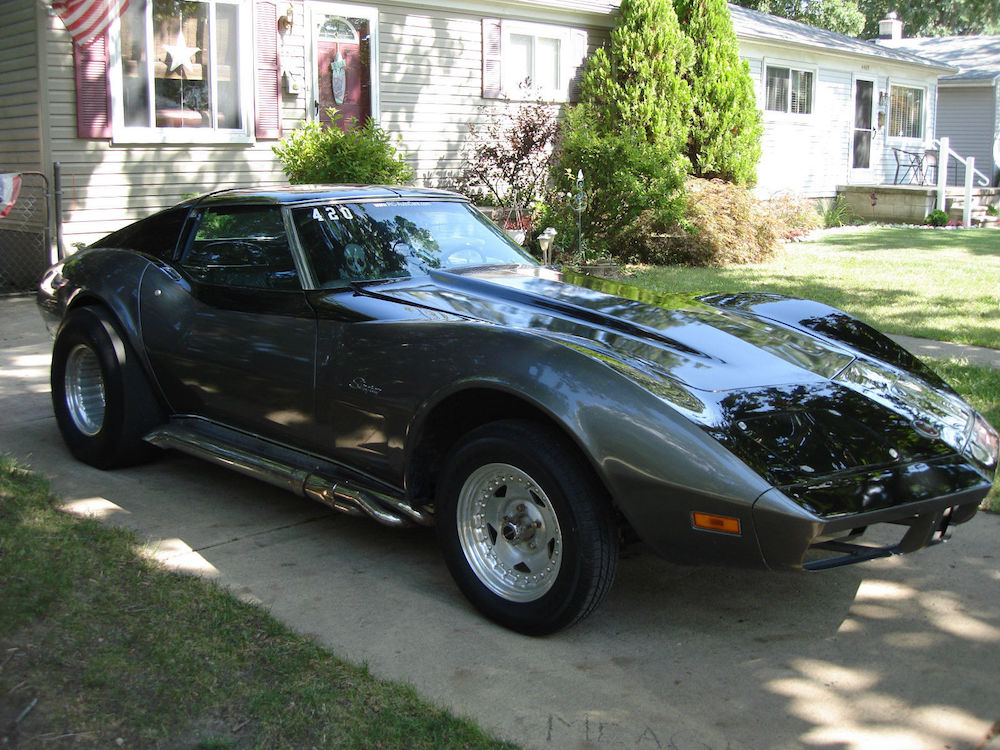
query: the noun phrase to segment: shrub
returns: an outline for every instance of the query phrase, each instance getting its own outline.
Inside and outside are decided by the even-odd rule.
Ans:
[[[584,235],[595,245],[612,247],[622,230],[648,213],[656,225],[666,225],[681,218],[683,181],[689,164],[685,154],[690,119],[691,93],[683,77],[691,65],[691,43],[680,30],[672,3],[667,0],[624,0],[608,47],[599,49],[589,58],[580,83],[580,103],[569,112],[562,130],[553,177],[559,192],[575,194],[575,177],[581,169],[584,174],[587,205],[583,215]],[[576,222],[570,202],[566,201],[564,223]]]
[[[940,227],[948,226],[949,219],[948,214],[944,211],[939,209],[935,209],[928,214],[924,223],[931,226]]]
[[[470,140],[465,152],[465,167],[455,187],[478,203],[499,206],[505,209],[507,221],[522,224],[529,220],[534,206],[544,201],[547,194],[553,144],[560,127],[553,108],[539,101],[518,105],[506,101],[503,110],[481,109],[481,123],[469,123]]]
[[[653,214],[662,225],[676,223],[683,216],[683,171],[676,168],[677,153],[667,144],[649,142],[633,129],[624,126],[616,133],[605,133],[595,126],[590,104],[580,104],[569,113],[559,146],[559,158],[565,169],[552,175],[558,192],[564,195],[573,195],[577,192],[576,179],[579,171],[583,172],[586,203],[582,216],[583,235],[590,244],[614,250],[614,244],[621,231],[643,214]],[[553,199],[553,205],[561,205],[568,214],[558,223],[570,223],[576,228],[576,213],[570,200],[557,203]]]
[[[849,202],[842,194],[838,194],[833,200],[825,204],[821,210],[821,215],[823,226],[827,228],[856,225],[862,223],[862,219],[855,214],[852,209]]]
[[[306,121],[272,148],[291,184],[345,183],[350,184],[403,184],[412,181],[414,172],[391,142],[390,136],[372,119],[344,133],[335,123],[342,115],[331,109],[329,114],[333,123],[326,127],[316,121]]]
[[[795,239],[823,226],[823,219],[816,207],[815,201],[788,193],[781,193],[764,202],[764,207],[775,222],[780,239]]]
[[[689,178],[686,184],[685,226],[671,229],[646,216],[633,223],[624,234],[623,240],[634,260],[647,263],[716,266],[739,263],[761,262],[773,256],[781,233],[781,226],[747,188],[719,180]]]

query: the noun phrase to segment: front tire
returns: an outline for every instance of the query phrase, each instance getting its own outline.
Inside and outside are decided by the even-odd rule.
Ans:
[[[86,307],[70,312],[57,334],[53,350],[51,377],[53,406],[59,429],[70,452],[79,460],[101,469],[131,465],[149,459],[157,450],[142,440],[145,435],[164,420],[164,414],[133,349],[124,339],[111,315],[102,308]]]
[[[572,625],[592,612],[605,596],[613,580],[618,554],[618,533],[609,498],[578,451],[558,431],[543,424],[525,420],[503,420],[480,427],[464,437],[444,468],[436,499],[438,536],[450,571],[462,591],[482,613],[503,626],[530,635],[545,635]]]

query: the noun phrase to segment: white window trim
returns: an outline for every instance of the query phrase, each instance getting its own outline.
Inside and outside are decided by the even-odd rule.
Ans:
[[[245,144],[254,142],[254,122],[255,116],[254,101],[253,8],[241,0],[213,0],[215,4],[225,4],[239,6],[239,38],[241,42],[237,46],[241,93],[240,101],[243,129],[221,130],[202,128],[166,128],[125,126],[120,19],[116,19],[109,28],[109,70],[112,119],[112,144]],[[147,40],[152,38],[151,20],[146,15],[146,30]],[[211,30],[214,45],[215,27],[213,23]],[[243,40],[251,40],[247,45]]]
[[[568,102],[570,98],[570,89],[574,75],[586,56],[586,43],[581,41],[578,45],[583,49],[574,48],[576,36],[584,30],[570,27],[502,19],[501,24],[501,43],[502,89],[504,97],[516,101],[523,101],[533,99],[555,102]],[[511,53],[511,35],[523,35],[532,37],[554,38],[559,40],[560,57],[559,62],[559,86],[554,89],[532,87],[531,91],[525,92],[520,85],[520,81],[509,80],[508,67],[504,62]]]
[[[887,80],[886,90],[888,101],[886,116],[886,125],[885,129],[887,142],[910,145],[921,143],[929,143],[931,139],[928,130],[930,121],[930,87],[925,83],[920,83],[904,79],[895,79],[891,77]],[[892,114],[892,91],[893,87],[914,89],[923,91],[921,114],[921,136],[899,136],[890,134],[889,130]]]
[[[321,17],[332,15],[336,16],[366,18],[370,24],[369,64],[371,72],[371,116],[375,123],[381,127],[382,121],[380,101],[379,12],[378,7],[370,6],[322,2],[313,2],[308,4],[309,29],[305,42],[307,46],[306,57],[310,70],[309,79],[310,88],[307,98],[307,117],[312,120],[317,120],[319,115],[314,111],[313,102],[317,100],[318,79],[317,46],[317,35]]]
[[[816,116],[818,109],[818,93],[819,73],[818,68],[805,65],[800,61],[794,61],[771,58],[764,58],[761,63],[760,82],[761,89],[760,108],[765,118],[782,119],[804,122]],[[767,109],[767,72],[770,67],[779,68],[788,68],[790,72],[789,76],[789,97],[787,101],[788,109],[784,111]],[[790,101],[791,93],[790,83],[791,71],[812,73],[811,103],[811,111],[807,114],[791,112],[791,105]]]

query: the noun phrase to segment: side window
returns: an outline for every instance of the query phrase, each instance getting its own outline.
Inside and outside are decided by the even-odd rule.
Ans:
[[[206,209],[200,215],[196,233],[182,259],[181,265],[195,280],[218,286],[286,290],[301,289],[279,208],[275,206],[226,206]]]
[[[164,260],[172,259],[187,213],[187,209],[171,209],[163,212],[126,227],[93,244],[96,247],[129,249],[150,254]]]

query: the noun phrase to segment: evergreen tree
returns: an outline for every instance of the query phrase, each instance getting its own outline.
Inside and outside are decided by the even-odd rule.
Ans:
[[[620,255],[618,247],[629,233],[641,231],[635,224],[641,215],[652,216],[654,225],[667,226],[678,219],[683,208],[682,191],[688,164],[686,154],[691,108],[691,92],[684,78],[690,66],[692,54],[691,43],[681,31],[671,0],[623,0],[608,47],[597,50],[587,63],[580,85],[580,103],[569,112],[563,131],[555,177],[559,188],[574,193],[574,180],[579,170],[584,172],[588,205],[583,215],[584,232]]]
[[[762,123],[747,62],[741,60],[730,14],[725,0],[676,0],[676,9],[680,25],[694,44],[694,61],[687,78],[692,92],[692,119],[686,153],[691,163],[691,174],[697,177],[714,178],[745,185],[756,184],[756,167],[761,155]]]

